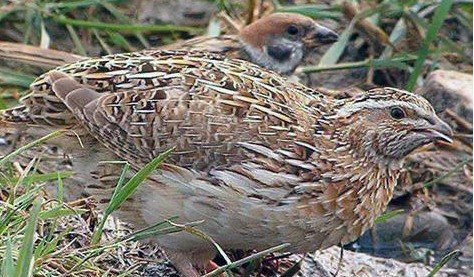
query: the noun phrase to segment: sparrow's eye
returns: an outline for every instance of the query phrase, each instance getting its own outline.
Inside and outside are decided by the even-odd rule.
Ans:
[[[399,107],[392,107],[390,111],[390,114],[392,118],[397,119],[401,119],[406,117],[404,110]]]
[[[295,36],[299,34],[299,28],[297,26],[293,25],[289,25],[287,29],[287,33],[292,36]]]

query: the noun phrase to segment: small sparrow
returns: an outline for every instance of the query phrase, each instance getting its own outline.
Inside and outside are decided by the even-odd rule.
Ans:
[[[225,35],[214,37],[203,36],[165,46],[159,49],[177,50],[175,49],[190,50],[197,50],[223,54],[228,57],[248,60],[261,66],[279,73],[287,75],[292,74],[296,68],[303,62],[304,57],[314,50],[323,45],[334,43],[338,38],[337,33],[330,29],[321,25],[309,17],[292,13],[274,13],[264,17],[241,29],[239,35]]]
[[[435,114],[428,101],[419,95],[393,88],[379,88],[341,99],[291,82],[277,74],[251,63],[210,53],[179,51],[156,51],[112,55],[71,64],[44,75],[32,85],[32,93],[22,98],[20,106],[3,112],[2,120],[6,123],[29,130],[69,129],[74,131],[66,141],[73,147],[75,135],[89,137],[85,150],[90,154],[81,157],[87,165],[95,162],[93,158],[101,147],[125,160],[137,170],[164,151],[175,148],[171,155],[118,211],[118,217],[140,228],[178,215],[177,223],[203,221],[196,227],[212,237],[223,249],[262,250],[285,243],[289,244],[285,251],[303,253],[353,241],[374,224],[374,220],[385,210],[391,197],[406,156],[419,147],[435,141],[451,141],[452,129]],[[210,242],[186,232],[155,237],[177,269],[185,276],[197,276],[217,251]],[[109,199],[114,189],[99,184],[88,188],[101,204]]]

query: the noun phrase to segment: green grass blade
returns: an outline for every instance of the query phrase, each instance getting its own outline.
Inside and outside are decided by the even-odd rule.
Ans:
[[[440,262],[438,262],[435,266],[430,272],[427,276],[428,277],[434,277],[439,270],[450,261],[455,258],[462,254],[460,250],[454,250],[443,257]]]
[[[25,29],[23,36],[23,40],[21,41],[25,44],[28,44],[32,35],[34,24],[34,13],[32,9],[26,9],[25,13],[24,14],[24,22],[26,26]]]
[[[128,52],[132,52],[137,50],[128,42],[128,41],[124,36],[116,32],[107,32],[108,35],[112,43]]]
[[[355,24],[355,20],[352,20],[348,26],[340,35],[338,39],[326,52],[322,57],[318,65],[319,66],[326,66],[333,65],[338,61],[344,50],[346,46],[353,31]]]
[[[310,4],[306,5],[298,5],[278,6],[275,11],[276,12],[298,13],[310,17],[318,19],[326,18],[331,19],[338,19],[343,15],[340,11],[340,6],[330,6],[322,4]]]
[[[178,218],[177,216],[166,220],[162,221],[150,226],[132,233],[132,234],[128,235],[121,239],[121,241],[130,240],[136,241],[152,237],[183,231],[183,226],[188,227],[192,227],[197,226],[203,222],[203,221],[192,222],[181,225],[173,225],[172,221]]]
[[[58,184],[57,193],[57,199],[60,204],[62,204],[64,201],[64,189],[63,176],[61,176],[61,172],[56,172]]]
[[[191,226],[183,225],[180,224],[170,223],[174,226],[181,228],[185,231],[193,235],[201,238],[211,243],[212,243],[219,253],[224,259],[226,262],[228,266],[232,263],[230,259],[226,254],[224,250],[221,247],[212,237],[200,230]]]
[[[40,174],[31,174],[25,177],[22,181],[23,184],[27,185],[32,183],[41,182],[45,182],[55,180],[59,178],[67,178],[75,174],[75,172],[69,171],[65,171],[63,172],[56,172]],[[17,182],[19,178],[15,177],[10,179],[13,182]]]
[[[125,182],[127,175],[130,169],[130,164],[127,162],[125,162],[120,176],[119,177],[116,187],[113,192],[111,199],[113,199],[117,197],[117,194],[122,188],[125,184]]]
[[[122,12],[113,5],[107,2],[100,2],[101,5],[106,9],[116,18],[122,23],[129,24],[130,22],[129,17],[125,16]],[[149,48],[151,46],[150,45],[147,40],[142,33],[138,32],[134,32],[134,34],[140,42],[145,48]]]
[[[415,63],[413,72],[410,77],[406,86],[406,90],[411,91],[413,90],[419,77],[422,72],[424,63],[429,53],[429,48],[434,39],[436,38],[441,27],[450,10],[454,0],[442,0],[436,10],[426,36],[422,43],[421,48],[418,53],[418,58]]]
[[[389,37],[389,40],[392,45],[396,45],[401,41],[406,38],[407,28],[404,18],[400,18],[395,25]],[[387,45],[389,46],[386,46],[383,52],[380,56],[380,58],[387,58],[391,56],[392,56],[393,50],[392,46]]]
[[[464,166],[465,165],[473,161],[472,157],[467,159],[459,163],[452,169],[448,172],[424,184],[424,188],[428,188],[440,182],[441,182],[447,178],[448,178],[463,168]]]
[[[33,256],[34,238],[38,216],[41,208],[42,202],[41,197],[34,202],[33,207],[31,211],[30,216],[27,222],[26,228],[19,255],[18,262],[16,266],[16,272],[15,277],[28,277],[32,276]]]
[[[5,254],[2,261],[1,272],[1,276],[3,277],[7,277],[14,276],[15,274],[15,268],[13,258],[12,248],[11,239],[9,235],[6,239],[5,244]]]
[[[395,209],[397,210],[390,211],[383,214],[379,216],[375,219],[375,223],[379,223],[384,222],[392,218],[404,213],[404,210],[402,209]]]
[[[363,68],[368,67],[378,69],[387,68],[391,68],[408,69],[409,67],[405,62],[417,60],[417,56],[413,55],[404,55],[390,58],[380,59],[369,59],[362,61],[342,63],[335,64],[331,65],[327,65],[305,66],[298,69],[297,68],[297,72],[308,73],[328,71],[342,70],[346,69]]]
[[[44,244],[43,245],[40,249],[38,246],[36,250],[35,248],[35,257],[39,258],[40,257],[47,255],[54,252],[62,239],[63,241],[65,237],[66,236],[74,229],[70,226],[69,226],[63,230],[53,238],[51,239],[46,240],[46,239],[40,242]]]
[[[58,206],[53,208],[40,212],[39,217],[40,219],[45,220],[51,219],[73,215],[81,214],[87,212],[87,210],[83,209],[73,209],[65,207]]]
[[[192,34],[197,34],[202,32],[204,30],[201,28],[184,26],[170,25],[150,25],[128,24],[118,24],[99,22],[94,22],[67,18],[63,16],[52,16],[51,18],[58,23],[68,25],[85,28],[94,28],[99,30],[103,30],[121,32],[129,33],[140,32],[150,32],[163,33],[182,32]]]
[[[30,148],[31,148],[40,144],[50,139],[57,137],[63,133],[63,132],[64,131],[60,130],[49,134],[41,138],[19,148],[7,155],[0,159],[0,167],[2,166],[16,156]]]
[[[108,53],[106,54],[112,54],[113,52],[109,45],[106,42],[102,37],[99,32],[95,29],[92,29],[92,31],[94,35],[103,49]]]
[[[15,207],[15,209],[27,209],[31,204],[34,200],[38,193],[41,191],[42,187],[40,186],[36,186],[25,192],[27,193],[20,194],[14,199],[13,200],[13,204]]]
[[[172,148],[162,153],[147,164],[132,177],[117,193],[111,200],[109,204],[105,210],[104,214],[110,215],[114,211],[129,197],[133,194],[138,187],[156,168],[160,164],[164,161],[173,150],[175,148]]]
[[[103,217],[93,235],[91,242],[94,244],[98,243],[102,234],[102,230],[109,215],[120,207],[120,205],[128,199],[135,191],[142,182],[155,170],[158,165],[162,163],[173,150],[175,148],[172,148],[164,152],[147,164],[140,170],[124,185],[116,189],[113,194],[110,201],[105,209]],[[122,175],[121,178],[122,181]]]
[[[8,106],[5,100],[3,99],[7,97],[4,97],[6,96],[0,95],[0,110],[2,110],[8,108]]]
[[[24,170],[19,177],[16,183],[16,186],[14,187],[17,187],[21,185],[26,185],[23,182],[24,178],[28,175],[36,161],[36,160],[34,157],[28,164],[25,168]]]
[[[104,1],[92,0],[83,0],[81,1],[71,1],[51,2],[47,3],[44,5],[45,9],[49,10],[60,9],[68,10],[72,9],[85,8],[98,5],[99,3]],[[106,0],[105,2],[113,3],[114,2],[119,2],[122,0]]]
[[[289,243],[285,243],[268,249],[251,255],[227,265],[220,267],[216,269],[211,272],[204,275],[201,277],[212,277],[217,276],[222,273],[229,270],[240,266],[253,260],[255,260],[265,256],[271,253],[279,251],[290,245]]]
[[[362,20],[367,17],[374,15],[378,13],[383,13],[387,11],[390,7],[390,3],[382,3],[371,9],[367,9],[357,14],[351,21],[347,27],[340,35],[338,39],[328,50],[323,56],[319,62],[318,66],[325,66],[334,65],[338,61],[344,50],[354,30],[355,26],[358,21]]]
[[[11,15],[16,13],[17,12],[25,12],[25,8],[21,7],[15,7],[13,8],[8,10],[4,12],[0,12],[0,22],[7,18]]]
[[[87,56],[87,53],[83,45],[79,36],[75,30],[70,24],[66,24],[66,27],[69,33],[78,53],[83,56]]]
[[[10,85],[19,86],[25,88],[29,88],[30,84],[35,80],[36,76],[31,75],[18,72],[16,72],[11,69],[0,67],[0,84],[3,85]]]

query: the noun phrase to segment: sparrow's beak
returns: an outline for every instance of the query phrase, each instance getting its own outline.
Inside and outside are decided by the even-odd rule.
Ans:
[[[313,44],[316,45],[320,45],[329,44],[333,43],[337,41],[339,36],[336,32],[326,27],[319,25],[318,25],[312,35]]]
[[[453,142],[452,138],[453,134],[453,132],[450,126],[439,118],[435,117],[432,121],[431,119],[432,124],[428,127],[424,128],[420,128],[416,130],[419,133],[421,133],[425,135],[425,136],[433,141],[444,141],[449,143]]]

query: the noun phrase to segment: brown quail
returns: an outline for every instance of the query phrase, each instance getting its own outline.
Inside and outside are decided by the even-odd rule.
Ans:
[[[390,199],[405,157],[419,147],[437,140],[450,141],[451,128],[438,118],[430,104],[420,96],[393,88],[374,89],[349,98],[339,99],[292,82],[272,72],[245,61],[229,59],[217,54],[180,51],[156,51],[113,55],[65,66],[38,79],[32,86],[32,93],[22,99],[20,106],[3,112],[3,120],[16,125],[29,125],[29,131],[68,128],[87,137],[86,132],[101,143],[89,139],[95,150],[86,147],[85,151],[94,152],[103,145],[137,169],[165,150],[175,146],[175,151],[137,191],[133,198],[126,202],[118,216],[139,226],[148,225],[178,215],[180,223],[205,220],[199,227],[225,249],[264,249],[284,243],[291,244],[286,250],[301,253],[352,241],[373,225],[375,218],[384,211]],[[182,232],[155,238],[184,276],[198,276],[198,271],[217,253],[210,243],[192,235]],[[94,195],[101,199],[109,198],[112,190],[95,187]],[[70,145],[76,136],[71,134]]]

